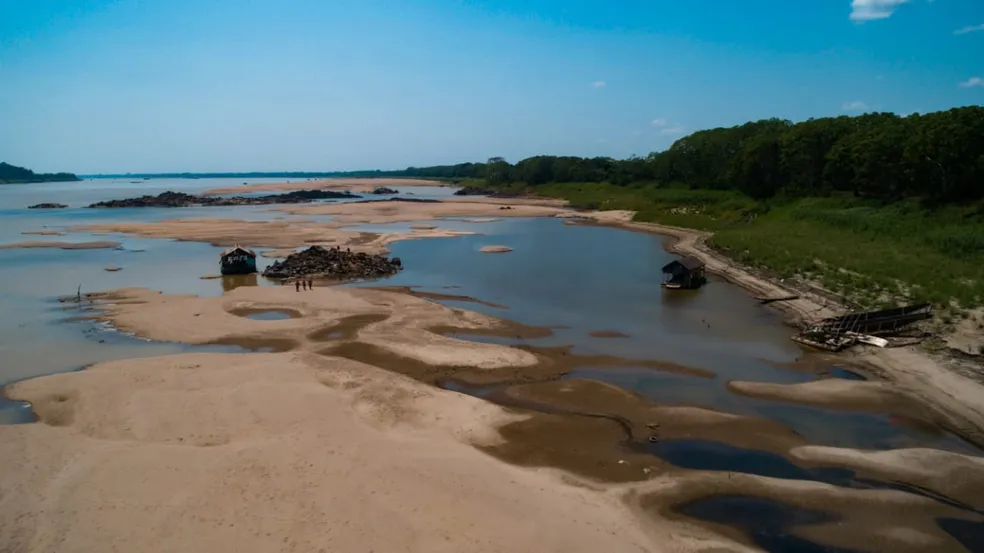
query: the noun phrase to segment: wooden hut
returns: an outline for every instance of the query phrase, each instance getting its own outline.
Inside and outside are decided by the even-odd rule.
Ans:
[[[663,277],[662,287],[673,289],[690,288],[698,288],[706,281],[705,272],[705,264],[697,258],[691,257],[686,257],[671,262],[662,267]]]
[[[220,261],[220,267],[222,275],[248,274],[256,272],[256,253],[249,249],[237,245],[221,253]]]

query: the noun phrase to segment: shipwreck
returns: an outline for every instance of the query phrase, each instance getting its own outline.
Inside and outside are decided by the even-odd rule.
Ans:
[[[831,351],[839,351],[858,343],[864,343],[884,347],[889,342],[881,337],[895,335],[913,323],[932,318],[932,303],[923,303],[909,306],[874,311],[860,312],[822,319],[804,326],[800,333],[791,337],[796,342],[816,348]]]

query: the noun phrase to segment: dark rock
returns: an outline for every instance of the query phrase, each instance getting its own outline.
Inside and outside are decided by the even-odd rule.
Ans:
[[[397,190],[386,187],[376,187],[371,193],[375,195],[391,195],[398,194]]]
[[[476,186],[466,186],[454,192],[454,195],[461,196],[486,196],[494,198],[512,198],[519,197],[520,193],[501,191],[493,188]]]
[[[167,191],[155,196],[148,195],[137,198],[107,201],[90,204],[89,208],[174,207],[205,206],[230,206],[307,203],[324,199],[356,199],[362,197],[351,193],[325,190],[301,190],[287,193],[252,197],[237,196],[231,197],[203,196],[193,195],[179,192]]]
[[[305,250],[290,255],[282,261],[276,261],[264,270],[263,276],[273,278],[317,277],[344,280],[379,277],[393,275],[403,268],[400,258],[390,259],[382,255],[375,255],[364,253],[357,253],[337,248],[327,248],[320,246],[313,246]]]
[[[61,209],[69,207],[64,204],[56,203],[42,203],[30,206],[29,205],[28,209]]]

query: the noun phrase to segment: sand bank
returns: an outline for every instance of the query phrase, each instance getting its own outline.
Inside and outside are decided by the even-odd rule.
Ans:
[[[32,231],[22,231],[21,234],[24,235],[40,235],[51,236],[64,235],[64,232],[57,230],[34,230]]]
[[[472,234],[467,232],[440,229],[426,230],[415,230],[411,233],[374,234],[342,229],[340,223],[315,223],[286,220],[270,221],[249,221],[230,219],[204,219],[178,219],[144,223],[118,223],[89,225],[72,227],[72,231],[119,233],[145,237],[207,242],[217,246],[231,246],[239,244],[255,247],[266,247],[284,250],[310,245],[337,246],[370,253],[387,253],[386,245],[396,241],[409,239],[445,237]]]
[[[257,551],[489,551],[657,551],[672,537],[657,527],[643,525],[614,494],[567,485],[556,475],[509,466],[474,449],[470,444],[495,442],[494,426],[510,419],[500,408],[477,399],[433,389],[397,375],[341,359],[286,352],[282,354],[198,354],[100,364],[85,371],[33,379],[10,387],[10,395],[33,402],[42,423],[0,427],[0,456],[6,468],[0,476],[0,528],[8,551]]]
[[[502,245],[488,245],[480,248],[480,251],[484,253],[508,253],[514,250],[510,247]]]
[[[362,193],[370,192],[379,187],[386,187],[447,186],[445,182],[423,179],[377,178],[339,178],[337,179],[301,180],[293,182],[273,183],[258,183],[246,185],[223,187],[206,190],[204,195],[223,195],[268,192],[273,193],[297,190],[348,190],[353,192]]]
[[[494,216],[499,217],[551,217],[569,213],[558,200],[470,198],[466,197],[450,201],[430,202],[403,202],[395,201],[361,202],[307,205],[283,206],[276,210],[299,215],[332,215],[335,222],[346,224],[382,224],[406,222],[429,221],[440,218],[466,218]]]
[[[121,242],[109,241],[67,242],[57,241],[23,241],[14,243],[0,244],[0,249],[35,248],[55,248],[69,250],[93,249],[116,248],[121,246]]]

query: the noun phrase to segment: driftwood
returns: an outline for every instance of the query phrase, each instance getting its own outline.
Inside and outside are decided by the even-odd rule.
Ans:
[[[796,300],[801,297],[797,295],[790,295],[788,296],[776,297],[772,298],[764,297],[755,297],[755,299],[764,305],[776,302],[787,301],[791,301]]]

